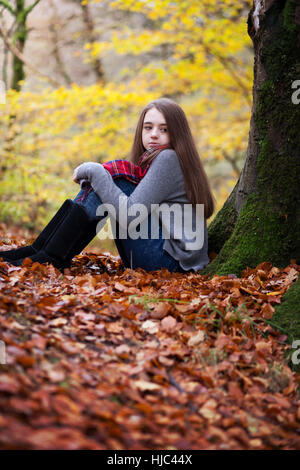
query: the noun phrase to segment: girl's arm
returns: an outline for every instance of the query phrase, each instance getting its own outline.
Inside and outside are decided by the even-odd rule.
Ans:
[[[174,150],[167,149],[162,151],[151,164],[146,174],[129,197],[119,188],[115,184],[111,175],[101,164],[93,162],[85,163],[76,168],[73,175],[76,181],[83,179],[90,181],[92,187],[104,204],[110,204],[115,208],[116,218],[121,226],[124,221],[122,217],[120,219],[120,212],[127,210],[126,228],[128,224],[137,216],[133,216],[135,204],[142,204],[145,209],[144,218],[150,214],[154,208],[152,205],[168,201],[177,200],[185,197],[185,191],[184,180],[180,164],[177,155]],[[142,216],[138,218],[142,222]],[[130,218],[131,210],[133,211]]]

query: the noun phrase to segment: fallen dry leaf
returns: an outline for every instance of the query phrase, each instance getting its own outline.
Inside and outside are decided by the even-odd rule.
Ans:
[[[200,343],[205,339],[205,335],[204,331],[200,330],[197,333],[190,337],[189,341],[188,342],[188,346],[193,347],[191,346],[195,346]]]
[[[147,332],[151,334],[157,333],[159,329],[158,326],[159,325],[155,322],[150,320],[146,320],[142,325],[142,329]]]
[[[154,383],[148,382],[141,380],[136,380],[138,381],[134,381],[133,383],[135,387],[142,391],[153,391],[161,389],[161,386],[158,385]]]
[[[275,331],[271,321],[275,307],[298,276],[300,269],[294,261],[282,270],[267,262],[244,270],[241,277],[216,275],[211,279],[198,273],[180,274],[162,270],[154,272],[125,269],[119,258],[106,253],[84,253],[74,258],[71,268],[61,273],[53,267],[27,261],[22,267],[14,267],[0,260],[0,309],[1,339],[5,346],[6,363],[0,366],[0,449],[124,449],[195,449],[199,450],[236,449],[300,449],[299,432],[300,420],[299,391],[300,375],[291,370],[286,358],[289,347],[285,331]],[[22,241],[12,237],[11,245],[18,246]],[[129,301],[131,294],[136,302]]]
[[[176,319],[171,316],[166,316],[161,322],[161,326],[162,330],[167,332],[171,332],[175,331],[177,324],[177,323]]]

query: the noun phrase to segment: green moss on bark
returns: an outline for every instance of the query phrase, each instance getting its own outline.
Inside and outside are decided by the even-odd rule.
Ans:
[[[297,6],[298,2],[297,0],[291,0],[286,2],[283,12],[283,21],[284,27],[287,31],[291,31],[292,32],[296,30],[295,19],[295,10]]]
[[[222,208],[218,213],[210,224],[208,228],[208,246],[209,252],[219,253],[224,244],[230,237],[233,231],[237,218],[237,212],[234,205],[235,193],[235,189],[234,189]]]
[[[295,3],[291,0],[285,3],[283,10],[273,12],[267,20],[269,31],[263,34],[259,51],[261,65],[266,79],[257,91],[257,105],[253,112],[258,132],[258,143],[259,149],[256,166],[257,178],[257,191],[249,196],[240,213],[234,229],[230,217],[227,222],[232,233],[223,246],[219,254],[214,260],[202,273],[225,275],[231,273],[239,275],[247,266],[254,267],[266,260],[279,267],[285,267],[293,257],[300,264],[300,201],[299,192],[300,170],[300,134],[299,130],[300,114],[300,105],[292,104],[292,84],[300,75],[300,47],[298,39],[299,27],[288,26],[288,21],[294,21]]]
[[[300,77],[300,27],[295,22],[295,10],[297,2],[292,0],[277,2],[271,12],[266,18],[256,46],[257,82],[253,83],[257,95],[257,105],[253,110],[253,119],[256,125],[255,138],[258,144],[258,154],[256,164],[256,191],[249,196],[241,210],[231,235],[225,242],[218,256],[200,273],[225,275],[233,273],[239,276],[247,266],[254,268],[262,262],[267,261],[278,267],[286,267],[293,258],[300,265],[300,194],[299,190],[300,172],[300,104],[293,104],[292,97],[294,90],[291,84]],[[271,324],[281,332],[285,331],[291,344],[295,340],[300,340],[300,279],[288,291],[282,299],[282,303],[276,307]],[[291,363],[293,348],[289,353],[291,367],[300,372],[300,365]],[[264,82],[257,89],[260,77],[265,77]],[[229,216],[228,225],[233,223]],[[221,218],[220,228],[225,220]]]
[[[283,297],[280,305],[275,308],[275,312],[272,318],[272,324],[277,325],[285,331],[288,336],[288,341],[292,344],[294,340],[300,340],[300,279],[298,279],[289,289]],[[294,364],[290,360],[290,364],[293,369],[300,372],[300,364]],[[292,354],[295,350],[291,349]]]
[[[233,273],[239,276],[247,266],[255,268],[260,262],[269,261],[279,267],[284,267],[289,264],[290,258],[299,258],[299,254],[298,239],[300,239],[300,226],[298,229],[298,234],[290,230],[290,225],[288,219],[277,211],[270,209],[267,202],[268,198],[267,192],[264,199],[260,196],[253,194],[249,196],[246,203],[242,209],[239,216],[238,221],[230,238],[224,245],[220,253],[200,274],[214,274],[225,275]]]

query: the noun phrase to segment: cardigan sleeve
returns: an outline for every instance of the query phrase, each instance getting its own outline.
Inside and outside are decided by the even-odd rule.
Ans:
[[[172,195],[178,191],[178,186],[182,180],[182,170],[175,150],[166,149],[161,152],[151,164],[146,174],[129,197],[116,185],[109,171],[104,168],[102,164],[91,162],[84,163],[77,168],[77,180],[88,180],[104,206],[103,210],[107,210],[111,216],[115,217],[121,226],[127,228],[128,224],[136,217],[137,211],[139,214],[139,221],[144,220],[155,208],[155,206],[172,198]],[[125,210],[127,214],[127,218],[121,217]]]

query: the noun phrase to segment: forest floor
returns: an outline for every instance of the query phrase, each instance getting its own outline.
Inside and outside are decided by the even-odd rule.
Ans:
[[[3,362],[0,366],[0,449],[169,449],[300,449],[300,375],[290,369],[291,349],[284,331],[277,331],[272,321],[275,306],[298,276],[300,266],[292,263],[282,270],[266,262],[253,269],[246,269],[240,278],[233,275],[208,277],[200,274],[169,273],[166,269],[149,273],[140,269],[124,269],[119,258],[106,253],[98,254],[84,253],[74,259],[71,268],[61,273],[52,266],[28,263],[21,267],[16,267],[0,260],[0,344]],[[0,239],[0,250],[13,248],[25,241],[19,236]]]

